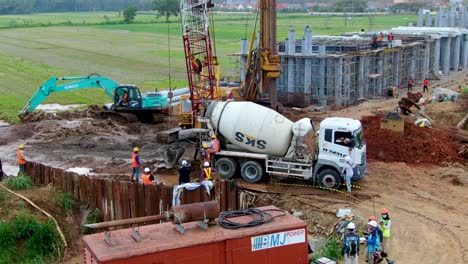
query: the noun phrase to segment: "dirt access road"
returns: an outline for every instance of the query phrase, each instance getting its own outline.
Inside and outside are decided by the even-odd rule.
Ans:
[[[464,222],[468,214],[468,171],[465,159],[453,156],[459,146],[443,131],[432,136],[427,130],[417,130],[414,136],[419,139],[417,147],[409,145],[394,151],[405,151],[390,160],[385,155],[368,153],[369,160],[368,167],[369,176],[358,183],[363,189],[354,188],[351,196],[341,192],[325,192],[321,190],[295,186],[282,182],[259,185],[264,191],[251,191],[256,197],[252,205],[274,204],[291,212],[298,211],[302,213],[300,217],[308,223],[309,231],[312,235],[319,236],[329,233],[330,228],[337,220],[335,213],[338,208],[351,208],[356,215],[356,221],[361,229],[365,226],[365,221],[369,215],[379,213],[382,207],[389,208],[393,223],[390,255],[400,263],[468,263],[468,230]],[[62,168],[83,167],[89,168],[98,176],[112,177],[119,180],[129,180],[130,150],[135,144],[141,146],[141,156],[146,166],[155,163],[156,150],[160,145],[155,138],[156,132],[169,127],[168,121],[159,125],[136,125],[126,126],[110,121],[96,120],[86,113],[81,113],[76,115],[59,115],[23,125],[0,127],[0,150],[2,161],[11,172],[15,169],[15,152],[19,143],[26,143],[26,150],[31,160]],[[372,115],[385,113],[395,108],[398,98],[367,101],[359,105],[339,110],[318,112],[308,109],[298,111],[285,108],[285,115],[294,120],[307,116],[317,121],[330,116],[341,116],[357,118]],[[467,112],[467,107],[459,102],[445,102],[427,105],[426,110],[437,123],[451,126]],[[454,73],[450,78],[432,82],[431,87],[438,86],[455,89],[461,84],[468,87],[468,71]],[[387,137],[377,138],[369,136],[368,151],[373,151],[371,145],[388,141]],[[169,184],[177,178],[175,171],[160,171]],[[191,159],[193,155],[193,148],[189,148],[183,157]],[[435,156],[433,163],[421,158],[425,156]],[[440,157],[447,154],[451,160],[439,161]],[[429,147],[433,149],[421,153],[418,148]],[[77,255],[70,263],[81,263]],[[440,147],[449,145],[452,152]],[[409,154],[411,158],[397,159],[407,157],[402,154]],[[172,117],[172,127],[176,123]]]

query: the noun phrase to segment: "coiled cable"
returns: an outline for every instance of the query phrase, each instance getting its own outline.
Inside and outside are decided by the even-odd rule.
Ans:
[[[250,227],[257,226],[262,224],[271,222],[275,218],[286,215],[285,211],[278,209],[272,209],[262,210],[253,208],[251,209],[240,210],[232,211],[225,211],[221,212],[218,218],[218,224],[222,227],[228,229],[236,229],[244,227]],[[232,221],[231,218],[240,217],[242,216],[249,216],[253,219],[250,221],[245,223]],[[274,216],[268,212],[280,212],[283,214],[276,215]]]

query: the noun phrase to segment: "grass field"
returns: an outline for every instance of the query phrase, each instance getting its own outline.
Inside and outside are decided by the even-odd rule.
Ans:
[[[144,91],[168,88],[170,74],[172,87],[182,87],[187,85],[181,34],[181,26],[177,18],[173,18],[168,25],[153,15],[137,15],[135,24],[117,24],[122,19],[116,12],[91,12],[81,13],[38,14],[24,16],[0,16],[0,82],[0,118],[12,122],[18,122],[17,114],[37,88],[51,76],[73,76],[86,75],[95,72],[123,83],[134,83]],[[309,25],[315,35],[335,35],[347,31],[357,31],[363,28],[367,30],[369,23],[368,17],[354,17],[347,20],[347,28],[343,17],[323,16],[313,16],[305,14],[278,14],[278,40],[286,38],[289,25],[297,30],[297,37],[301,39],[304,26]],[[240,51],[240,39],[250,36],[254,15],[224,14],[215,16],[215,33],[217,54],[225,71],[236,72],[233,56],[226,56]],[[46,102],[69,103],[83,103],[96,104],[110,101],[102,90],[85,90],[81,91],[50,95]],[[417,18],[413,14],[403,16],[375,16],[375,30],[407,24]],[[25,28],[9,28],[13,19],[18,26],[21,22]],[[169,70],[169,45],[171,53]]]

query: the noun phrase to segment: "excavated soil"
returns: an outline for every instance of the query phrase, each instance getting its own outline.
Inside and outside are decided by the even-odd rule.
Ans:
[[[367,156],[369,160],[374,160],[390,162],[404,162],[414,164],[430,164],[434,165],[449,162],[462,163],[467,161],[456,151],[461,148],[461,144],[454,138],[449,135],[445,132],[436,129],[424,128],[419,127],[405,120],[403,135],[386,129],[380,129],[380,122],[383,116],[366,116],[361,119],[363,126],[368,127],[364,130],[364,134],[367,145]]]

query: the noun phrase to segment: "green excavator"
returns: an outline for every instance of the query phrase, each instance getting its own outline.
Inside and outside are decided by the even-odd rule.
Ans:
[[[87,76],[67,77],[52,77],[43,84],[39,88],[20,112],[20,119],[30,113],[53,92],[62,92],[95,88],[102,88],[105,92],[113,101],[112,105],[100,113],[102,118],[108,118],[108,117],[129,123],[137,121],[146,122],[158,122],[162,121],[161,115],[168,107],[168,101],[167,96],[157,92],[148,93],[144,96],[141,95],[139,88],[133,85],[125,84],[119,84],[115,81],[109,78],[101,76],[98,74],[92,74]],[[65,83],[57,84],[60,81],[69,81]]]

